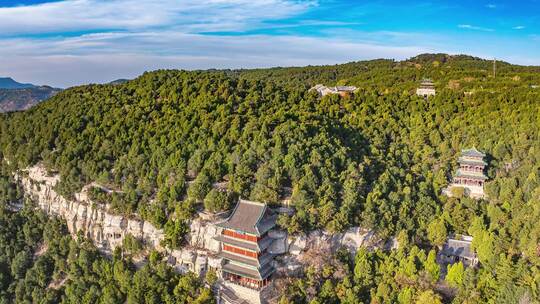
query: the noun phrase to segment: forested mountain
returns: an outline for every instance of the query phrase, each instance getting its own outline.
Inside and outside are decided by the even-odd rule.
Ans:
[[[341,65],[251,70],[189,71],[164,70],[146,73],[136,79],[116,85],[93,85],[71,88],[25,112],[0,115],[0,156],[9,160],[12,171],[41,161],[50,171],[57,171],[63,176],[57,190],[68,197],[93,180],[123,193],[112,201],[114,211],[125,213],[136,213],[177,238],[195,203],[203,201],[214,211],[228,207],[227,198],[221,198],[211,189],[214,182],[227,181],[234,195],[275,204],[292,188],[291,200],[296,212],[292,216],[280,218],[279,223],[293,234],[320,228],[336,233],[354,225],[374,229],[381,238],[399,237],[401,248],[398,252],[360,252],[353,261],[345,256],[336,256],[325,271],[308,270],[305,278],[295,280],[283,301],[322,303],[409,303],[413,300],[478,303],[514,303],[523,299],[538,299],[540,290],[540,109],[540,69],[497,62],[497,77],[492,76],[493,62],[467,56],[425,54],[405,61],[379,60],[355,62]],[[459,150],[473,146],[487,153],[489,160],[487,192],[489,199],[447,198],[441,194],[455,168]],[[440,270],[434,266],[432,248],[437,248],[449,233],[471,234],[482,266],[477,270],[453,269],[445,290],[437,282]],[[342,98],[336,95],[321,97],[308,89],[318,83],[329,85],[353,85],[360,88],[354,96]],[[434,79],[438,92],[435,97],[426,99],[415,96],[414,91],[423,77]],[[342,276],[332,275],[339,268]]]

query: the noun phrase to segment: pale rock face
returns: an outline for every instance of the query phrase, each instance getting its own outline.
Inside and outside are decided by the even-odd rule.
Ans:
[[[165,248],[161,247],[161,242],[164,238],[163,230],[156,228],[150,223],[140,219],[117,215],[108,212],[108,206],[100,206],[89,199],[87,192],[90,186],[100,186],[94,183],[84,187],[82,191],[74,195],[75,200],[67,200],[53,190],[60,179],[59,175],[49,176],[44,168],[39,165],[26,169],[28,177],[18,176],[24,188],[26,194],[33,198],[40,208],[49,214],[57,216],[66,220],[69,232],[75,237],[80,231],[88,238],[92,240],[98,249],[106,253],[112,252],[116,247],[121,246],[124,239],[129,234],[144,241],[147,246],[165,253]],[[219,243],[212,238],[221,233],[221,229],[210,222],[194,219],[191,224],[191,233],[186,237],[189,244],[187,248],[171,251],[169,260],[171,265],[179,270],[189,270],[200,274],[208,265],[208,252],[219,252]],[[222,262],[211,260],[214,264]]]
[[[367,247],[375,247],[379,245],[377,240],[373,231],[365,230],[359,227],[351,227],[343,233],[339,233],[331,234],[327,232],[319,230],[313,231],[307,235],[302,235],[289,240],[289,254],[296,256],[300,255],[309,248],[318,246],[329,245],[331,250],[334,251],[342,247],[344,247],[353,254],[362,246]]]
[[[149,246],[158,250],[163,250],[160,244],[164,236],[163,231],[146,222],[139,219],[133,219],[120,215],[116,215],[109,213],[106,206],[100,206],[89,199],[87,193],[87,187],[75,195],[75,200],[67,200],[63,197],[55,192],[54,188],[60,178],[58,175],[52,176],[48,176],[46,170],[40,166],[35,166],[26,170],[28,173],[28,177],[19,177],[24,188],[26,194],[32,197],[39,207],[49,214],[58,216],[66,220],[69,232],[74,236],[81,231],[85,236],[94,241],[97,248],[104,252],[110,252],[122,244],[122,242],[126,235],[130,234],[145,241]]]
[[[295,239],[290,238],[290,242],[288,246],[289,248],[289,253],[297,256],[301,254],[305,249],[307,245],[307,239],[305,236],[301,235]]]
[[[190,229],[191,227],[191,232],[188,239],[190,245],[196,248],[202,248],[214,252],[218,252],[220,247],[219,246],[219,242],[214,239],[214,237],[221,234],[222,229],[211,223],[206,222],[199,219],[196,219],[191,222]]]
[[[208,266],[212,268],[217,269],[221,267],[223,260],[223,259],[218,257],[212,256],[208,256]]]
[[[74,237],[79,231],[93,241],[98,249],[108,254],[115,248],[121,245],[124,238],[129,234],[144,241],[148,247],[167,253],[169,264],[180,272],[192,271],[201,276],[208,267],[220,270],[222,261],[213,254],[220,251],[220,244],[213,238],[222,233],[222,229],[215,225],[216,221],[211,221],[200,218],[193,220],[190,225],[190,233],[185,237],[189,245],[179,250],[167,250],[161,246],[161,242],[164,238],[164,231],[156,228],[152,224],[141,219],[127,217],[110,213],[107,206],[101,206],[91,201],[87,194],[88,186],[75,196],[75,200],[67,200],[55,192],[54,187],[59,180],[59,175],[48,176],[45,170],[38,165],[27,169],[28,177],[18,176],[27,195],[31,196],[38,205],[42,209],[48,214],[58,216],[66,220],[69,231]],[[373,247],[378,246],[377,240],[373,232],[354,227],[342,233],[332,234],[319,230],[292,238],[288,237],[284,231],[273,231],[274,244],[269,248],[277,253],[290,253],[283,256],[281,262],[276,262],[276,268],[288,274],[293,274],[303,267],[299,261],[304,253],[315,246],[326,245],[333,251],[344,246],[353,254],[357,251],[360,246]]]

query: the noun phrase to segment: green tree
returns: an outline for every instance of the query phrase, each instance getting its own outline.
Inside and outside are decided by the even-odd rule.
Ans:
[[[440,276],[440,267],[438,263],[436,261],[436,254],[435,250],[430,250],[425,263],[424,266],[425,269],[429,275],[432,281],[433,282],[439,281],[438,280]]]
[[[442,304],[442,300],[440,296],[433,291],[431,290],[427,290],[421,293],[420,293],[416,301],[416,304]]]
[[[126,253],[133,255],[135,255],[139,253],[143,248],[143,244],[141,240],[137,238],[130,234],[127,234],[122,241],[122,246]]]
[[[164,229],[164,234],[163,245],[169,248],[174,249],[180,248],[182,244],[184,244],[185,240],[185,236],[189,233],[190,229],[188,225],[185,220],[179,219],[174,220],[170,220],[165,224]]]
[[[433,220],[430,224],[429,224],[427,232],[428,232],[428,238],[432,244],[438,246],[442,246],[445,242],[448,234],[445,222],[442,218],[441,218]]]
[[[210,190],[211,190],[211,182],[208,176],[203,172],[201,172],[197,177],[193,183],[189,186],[188,191],[188,196],[199,201],[202,201]]]
[[[219,191],[216,189],[212,189],[206,196],[204,199],[204,203],[205,209],[211,212],[218,212],[227,210],[231,208],[231,200],[226,192]]]
[[[450,265],[448,265],[447,270],[446,280],[451,286],[458,287],[462,285],[464,280],[465,273],[463,264],[460,262]]]

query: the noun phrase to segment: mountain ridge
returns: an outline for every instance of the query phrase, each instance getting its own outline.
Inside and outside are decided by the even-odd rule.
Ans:
[[[57,94],[62,89],[60,89],[45,85],[40,86],[29,83],[20,83],[9,77],[0,77],[0,113],[5,112],[23,111],[28,109],[44,100],[45,100]]]
[[[36,85],[28,83],[20,83],[14,80],[13,78],[9,77],[0,77],[0,89],[17,89],[32,88],[37,87]]]

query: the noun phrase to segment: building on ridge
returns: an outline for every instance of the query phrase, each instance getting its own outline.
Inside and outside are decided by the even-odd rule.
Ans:
[[[217,255],[223,260],[220,275],[227,294],[231,290],[240,298],[248,302],[257,304],[265,302],[265,291],[271,284],[271,277],[275,270],[273,263],[275,256],[286,252],[286,238],[279,231],[274,229],[276,225],[277,214],[264,203],[254,202],[240,199],[230,216],[224,221],[215,225],[222,228],[222,233],[214,238],[220,243],[220,251]]]
[[[448,238],[442,249],[439,253],[438,258],[440,263],[445,264],[452,264],[462,262],[465,267],[475,267],[478,263],[478,258],[472,246],[471,247],[473,238],[470,236],[461,236],[458,238]]]
[[[436,95],[435,86],[431,79],[424,79],[421,83],[419,87],[416,91],[416,94],[425,98],[427,98],[430,96],[434,96]]]
[[[353,86],[342,86],[328,87],[321,84],[318,84],[310,89],[310,91],[315,90],[321,97],[324,96],[331,94],[337,94],[343,97],[349,96],[353,94],[357,89],[357,87]]]
[[[452,196],[452,188],[464,188],[464,194],[473,198],[485,198],[484,189],[484,184],[488,177],[483,173],[487,164],[484,160],[486,155],[475,148],[462,150],[461,155],[458,160],[459,167],[453,178],[452,182],[447,189],[443,190],[445,194]]]

